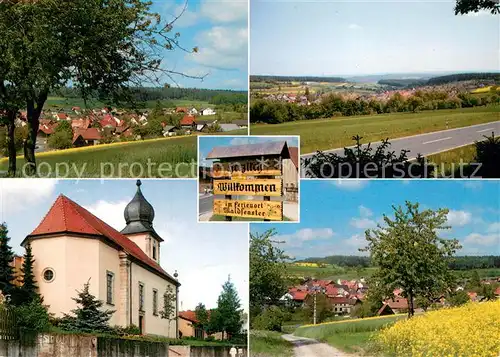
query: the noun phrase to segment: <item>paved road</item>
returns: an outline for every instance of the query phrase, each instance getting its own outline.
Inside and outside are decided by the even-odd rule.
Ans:
[[[199,215],[201,215],[208,212],[211,212],[213,208],[213,195],[207,195],[205,196],[200,196],[199,199]]]
[[[389,140],[391,144],[389,149],[398,153],[403,149],[410,150],[408,157],[412,159],[416,158],[419,153],[424,156],[448,150],[473,143],[479,140],[483,140],[485,135],[490,137],[493,131],[497,137],[500,135],[500,121],[459,128],[452,129],[407,137],[391,139]],[[324,153],[336,153],[340,155],[344,154],[344,147],[339,149],[325,150]],[[301,158],[312,157],[315,153],[301,155]],[[305,177],[305,170],[302,163],[301,176]],[[382,142],[376,142],[371,144],[374,149]]]
[[[347,357],[352,356],[329,345],[324,343],[321,343],[313,339],[304,338],[291,335],[283,335],[282,337],[286,340],[292,342],[294,345],[294,349],[295,357]]]

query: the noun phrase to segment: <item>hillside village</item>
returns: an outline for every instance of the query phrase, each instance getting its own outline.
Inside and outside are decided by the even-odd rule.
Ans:
[[[251,94],[256,98],[285,103],[294,103],[301,106],[308,106],[314,104],[320,104],[325,95],[335,93],[340,95],[346,100],[353,100],[357,99],[364,100],[376,100],[385,102],[391,99],[395,94],[399,94],[404,98],[408,98],[415,95],[418,91],[423,92],[442,91],[448,93],[450,97],[456,97],[461,93],[470,93],[479,88],[486,88],[498,83],[494,80],[471,80],[467,81],[455,82],[436,85],[422,85],[406,88],[401,88],[391,85],[380,85],[374,86],[371,84],[368,86],[361,83],[344,83],[334,88],[328,87],[322,88],[316,91],[309,89],[315,87],[318,83],[304,82],[299,83],[299,88],[304,88],[303,93],[286,93],[287,86],[283,92],[273,93],[260,93],[256,91]]]
[[[334,316],[351,315],[357,315],[357,308],[365,302],[369,288],[367,281],[363,278],[352,280],[325,280],[310,278],[305,278],[300,284],[289,287],[288,292],[281,297],[280,301],[285,306],[297,310],[303,309],[311,304],[311,300],[315,294],[321,295],[327,299],[330,311]],[[403,313],[407,312],[408,305],[408,301],[404,296],[403,289],[398,288],[393,291],[394,298],[383,300],[376,314],[378,316],[393,314]],[[455,292],[465,292],[469,301],[476,302],[481,302],[489,299],[480,293],[476,287],[474,288],[466,283],[456,285]],[[491,286],[494,296],[500,300],[500,277],[495,278],[485,279],[480,281],[480,286]],[[432,301],[434,309],[451,305],[447,299],[446,294],[443,294]],[[415,302],[415,312],[421,312],[428,307],[418,306],[418,302]]]
[[[106,107],[95,109],[83,109],[74,105],[71,110],[59,109],[44,110],[41,116],[36,145],[36,151],[41,152],[53,149],[61,149],[69,147],[80,147],[120,141],[138,140],[156,137],[170,137],[180,135],[190,135],[197,132],[222,132],[236,130],[248,127],[247,119],[234,120],[228,122],[212,108],[208,107],[202,108],[186,107],[145,109],[139,112]],[[70,124],[63,125],[71,130],[71,142],[61,145],[59,140],[50,139],[58,130],[59,125],[65,122]],[[27,119],[26,112],[20,112],[15,123],[16,127],[23,128],[27,126]]]

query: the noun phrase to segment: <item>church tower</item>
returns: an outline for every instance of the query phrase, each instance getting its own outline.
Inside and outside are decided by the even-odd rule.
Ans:
[[[137,179],[137,192],[133,198],[126,207],[124,211],[124,216],[126,223],[126,227],[120,232],[124,235],[137,244],[148,256],[159,264],[160,262],[160,243],[164,241],[156,232],[153,227],[153,222],[155,214],[154,210],[151,204],[146,200],[141,191],[141,181]]]

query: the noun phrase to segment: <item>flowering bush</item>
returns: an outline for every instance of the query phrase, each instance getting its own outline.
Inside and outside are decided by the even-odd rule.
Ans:
[[[469,303],[461,307],[444,309],[437,311],[432,311],[420,316],[407,320],[397,322],[391,327],[382,331],[375,337],[375,341],[386,354],[393,356],[448,356],[452,357],[459,356],[498,357],[500,353],[500,300],[482,303]]]

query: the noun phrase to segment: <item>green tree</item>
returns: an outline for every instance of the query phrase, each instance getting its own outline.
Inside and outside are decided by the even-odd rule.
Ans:
[[[10,264],[14,258],[14,254],[9,244],[10,238],[8,235],[8,231],[6,223],[2,223],[0,226],[0,289],[4,295],[8,295],[12,291],[13,287],[12,281],[14,278],[14,274],[12,266]]]
[[[72,315],[64,314],[60,327],[66,330],[84,332],[106,332],[110,330],[109,321],[112,315],[116,311],[108,310],[102,310],[103,301],[99,300],[89,292],[90,280],[86,282],[82,291],[77,291],[77,297],[72,298],[76,303],[78,305],[76,309],[71,310]]]
[[[176,291],[169,285],[166,290],[163,296],[163,309],[160,313],[160,318],[168,320],[168,334],[170,334],[170,329],[171,321],[175,321],[177,318],[177,298]]]
[[[152,2],[139,0],[99,0],[95,1],[79,0],[64,2],[49,0],[32,1],[8,1],[0,3],[0,58],[2,83],[9,83],[16,91],[16,96],[22,99],[27,111],[29,135],[24,145],[24,154],[28,175],[34,175],[36,171],[35,146],[41,112],[50,92],[71,82],[85,100],[94,97],[109,102],[132,101],[130,86],[139,84],[150,78],[152,82],[159,83],[163,74],[171,78],[176,75],[190,76],[175,71],[165,70],[161,63],[167,51],[180,50],[191,53],[197,51],[196,47],[191,50],[185,49],[180,43],[180,34],[172,30],[179,16],[169,22],[163,21],[160,15],[151,11]]]
[[[251,320],[255,317],[267,306],[279,304],[279,299],[287,292],[287,272],[286,263],[290,260],[279,247],[280,242],[273,240],[277,233],[272,229],[261,234],[257,233],[250,233],[250,316]]]
[[[472,288],[479,288],[481,285],[481,280],[479,274],[477,270],[473,270],[475,271],[472,271],[471,276],[469,282],[469,286]]]
[[[332,306],[328,298],[325,294],[321,293],[316,293],[316,322],[319,323],[323,322],[332,315]],[[314,294],[309,294],[306,299],[305,303],[306,313],[309,319],[309,323],[313,323],[314,317]]]
[[[448,296],[448,301],[452,307],[453,305],[454,307],[463,305],[469,302],[471,300],[470,299],[467,293],[463,290],[459,290],[452,293]]]
[[[234,285],[229,277],[222,287],[222,291],[218,298],[216,313],[210,317],[211,324],[213,322],[212,328],[218,332],[222,332],[222,340],[229,335],[238,334],[241,330],[242,326],[241,313],[242,312],[240,300],[238,294]]]
[[[426,312],[431,305],[432,303],[427,297],[423,296],[417,296],[415,300],[415,302],[416,306],[421,308]]]
[[[485,299],[489,301],[494,300],[495,298],[495,290],[493,285],[489,284],[482,284],[480,289],[479,291],[480,295],[484,296]]]
[[[43,300],[38,292],[38,287],[36,283],[34,272],[34,264],[35,260],[32,253],[32,249],[30,244],[28,243],[25,248],[24,260],[22,266],[21,270],[22,274],[21,279],[22,284],[21,287],[15,289],[12,294],[12,303],[19,306],[29,304],[34,301],[38,301],[42,304]]]
[[[209,328],[209,320],[210,322],[209,314],[204,304],[200,303],[196,306],[195,311],[195,316],[198,321],[195,326],[201,329],[206,333],[208,334]]]
[[[65,120],[61,120],[57,126],[53,134],[49,137],[48,141],[48,145],[52,148],[57,149],[63,149],[70,148],[73,143],[73,133],[70,121]]]
[[[500,14],[500,7],[498,1],[492,0],[457,0],[455,7],[455,15],[463,15],[467,14],[471,12],[475,12],[476,13],[482,10],[488,11],[492,14]]]
[[[385,291],[387,296],[392,296],[392,291],[397,288],[403,288],[402,296],[408,299],[408,317],[412,317],[414,313],[414,298],[418,296],[431,296],[439,293],[448,288],[451,278],[451,273],[448,268],[445,258],[452,256],[461,247],[458,240],[440,238],[437,233],[452,227],[446,225],[448,209],[439,209],[435,211],[429,209],[420,211],[418,203],[412,203],[407,201],[404,208],[400,206],[393,206],[394,214],[394,220],[384,215],[385,226],[378,225],[377,229],[367,230],[365,235],[368,245],[360,251],[369,251],[372,263],[377,267],[373,277]]]

